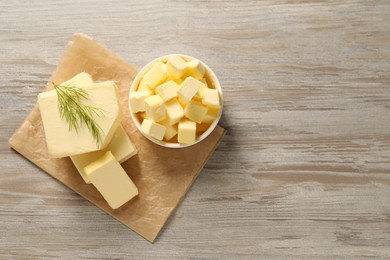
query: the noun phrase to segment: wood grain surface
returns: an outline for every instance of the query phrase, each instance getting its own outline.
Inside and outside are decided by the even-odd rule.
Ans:
[[[390,2],[365,0],[347,1],[272,0],[258,1],[49,1],[0,1],[0,259],[68,258],[159,259],[349,259],[379,258],[390,259]],[[37,94],[42,90],[56,66],[71,35],[76,32],[84,32],[139,69],[152,59],[170,53],[182,53],[196,57],[207,63],[218,76],[224,91],[224,113],[220,124],[228,129],[228,133],[177,210],[153,245],[59,183],[9,148],[6,142],[36,103]]]

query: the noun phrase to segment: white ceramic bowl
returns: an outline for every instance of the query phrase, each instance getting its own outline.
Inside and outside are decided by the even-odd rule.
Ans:
[[[209,127],[202,135],[198,136],[195,142],[191,144],[184,144],[171,142],[161,141],[153,138],[144,133],[141,129],[141,123],[135,113],[134,114],[132,110],[130,105],[129,108],[131,117],[138,130],[148,139],[154,143],[169,148],[182,148],[190,146],[200,142],[206,138],[214,130],[218,123],[221,117],[223,108],[223,99],[222,90],[218,79],[213,71],[203,62],[193,57],[187,55],[177,54],[170,54],[155,59],[150,62],[143,67],[139,72],[135,78],[131,86],[129,95],[133,92],[137,90],[139,84],[144,74],[151,69],[154,63],[160,61],[166,62],[170,56],[177,55],[181,57],[186,61],[197,60],[204,66],[205,70],[205,77],[210,88],[214,88],[218,90],[220,98],[221,108],[217,117]]]

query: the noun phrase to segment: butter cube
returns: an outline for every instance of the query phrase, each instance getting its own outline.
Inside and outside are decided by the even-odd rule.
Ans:
[[[206,80],[203,78],[198,80],[204,83],[204,84],[205,85],[201,86],[197,93],[195,94],[194,99],[201,100],[203,98],[204,90],[208,88]]]
[[[180,86],[178,90],[178,96],[186,103],[190,102],[191,100],[194,96],[199,90],[201,88],[205,86],[206,85],[202,82],[192,77],[187,77]]]
[[[177,99],[179,103],[182,107],[184,109],[185,108],[187,104],[182,98],[178,97]]]
[[[166,117],[166,111],[163,100],[159,95],[153,95],[144,99],[145,105],[146,114],[147,118],[151,119],[156,122],[163,121]]]
[[[120,125],[115,132],[110,142],[107,147],[101,150],[96,151],[88,153],[70,156],[70,158],[79,172],[84,181],[88,184],[91,183],[84,171],[84,167],[103,156],[106,152],[110,151],[118,162],[122,163],[130,158],[136,154],[137,154],[137,150],[129,138],[127,134],[121,125]]]
[[[150,92],[148,91],[135,91],[137,92],[132,92],[130,95],[129,100],[131,108],[134,113],[141,112],[145,111],[145,104],[144,99],[150,96]]]
[[[178,99],[173,99],[165,104],[166,111],[167,113],[167,117],[169,125],[173,125],[179,122],[179,121],[184,115],[184,111],[182,107],[178,101],[176,100]]]
[[[69,125],[67,121],[61,117],[58,108],[58,98],[55,90],[45,92],[38,94],[38,102],[44,128],[45,138],[49,155],[52,157],[57,158],[90,152],[105,148],[110,141],[121,120],[121,107],[119,103],[119,94],[114,81],[107,81],[105,82],[97,83],[83,87],[88,94],[88,99],[82,102],[102,110],[102,114],[95,115],[93,119],[102,130],[101,138],[102,142],[98,145],[96,141],[88,128],[85,124],[80,125],[78,131],[73,130],[69,130]]]
[[[164,81],[168,76],[167,72],[165,68],[160,62],[156,62],[153,66],[143,77],[144,82],[152,89],[153,89]]]
[[[177,79],[182,78],[185,74],[187,70],[187,62],[183,60],[180,56],[175,55],[170,57],[167,62],[167,69],[170,74],[174,76],[173,77]]]
[[[144,119],[141,126],[141,130],[146,134],[156,139],[161,140],[163,139],[166,129],[166,127],[160,124],[156,123],[151,120],[147,119]]]
[[[180,86],[184,80],[185,79],[181,78],[177,79],[170,75],[169,75],[165,81],[164,83],[166,83],[170,81],[174,81],[178,86]]]
[[[164,139],[168,141],[173,138],[173,137],[177,135],[178,131],[177,130],[177,126],[170,125],[168,120],[165,120],[159,123],[163,125],[166,127],[165,135],[164,133]]]
[[[186,119],[182,119],[179,123],[178,128],[178,141],[179,143],[188,144],[194,143],[196,139],[196,123],[190,120]]]
[[[185,116],[189,119],[195,122],[200,124],[204,118],[208,110],[208,108],[199,103],[195,101],[191,101],[186,107],[184,111]]]
[[[165,140],[169,141],[170,140],[175,136],[176,136],[178,132],[176,128],[177,127],[171,126],[173,125],[170,125],[166,126],[166,131],[164,135]]]
[[[113,210],[118,208],[130,200],[138,194],[138,190],[127,174],[109,150],[108,152],[97,160],[91,163],[84,168],[84,170],[88,178],[91,182],[101,194]]]
[[[153,94],[153,90],[147,85],[144,79],[141,79],[141,80],[138,86],[137,91],[146,91],[150,93],[150,95]]]
[[[157,94],[162,98],[164,102],[165,102],[175,97],[177,97],[177,93],[178,87],[179,87],[177,83],[173,81],[169,81],[165,83],[160,85],[155,89],[156,93]]]
[[[220,109],[221,108],[209,107],[207,112],[202,121],[202,123],[209,124],[211,124],[218,116]]]
[[[202,103],[210,107],[220,108],[220,102],[218,90],[214,89],[205,89],[203,95],[202,99]]]
[[[187,68],[188,74],[188,75],[193,77],[197,79],[199,79],[203,78],[205,73],[205,69],[203,65],[201,64],[199,60],[192,60],[187,63],[188,65],[188,70]]]

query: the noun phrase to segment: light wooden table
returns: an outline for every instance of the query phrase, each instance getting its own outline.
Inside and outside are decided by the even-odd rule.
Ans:
[[[209,259],[314,259],[390,257],[390,1],[302,1],[298,0],[234,1],[46,1],[2,1],[0,5],[0,255],[0,259],[60,257],[64,258]],[[197,57],[209,64],[219,77],[224,91],[225,109],[221,125],[228,129],[227,135],[155,243],[151,244],[56,181],[9,148],[7,140],[34,106],[37,94],[42,90],[56,66],[70,37],[74,32],[83,32],[90,35],[122,58],[140,68],[150,60],[169,53],[182,53]]]

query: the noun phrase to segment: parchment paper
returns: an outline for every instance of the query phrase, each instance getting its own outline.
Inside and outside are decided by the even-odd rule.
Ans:
[[[174,149],[164,148],[152,143],[142,136],[133,124],[130,117],[128,107],[128,94],[130,86],[137,72],[135,68],[119,58],[97,43],[90,37],[83,34],[74,34],[63,57],[49,82],[62,82],[83,71],[90,73],[94,81],[114,80],[120,91],[124,117],[121,123],[138,150],[138,154],[122,164],[124,168],[139,190],[139,196],[117,210],[112,210],[93,185],[86,185],[69,158],[53,159],[48,156],[39,109],[36,105],[29,115],[9,140],[9,145],[15,150],[49,174],[148,240],[153,242],[171,214],[178,205],[225,134],[225,130],[218,126],[207,139],[191,147],[180,149]],[[52,85],[48,83],[46,89],[50,89]]]

